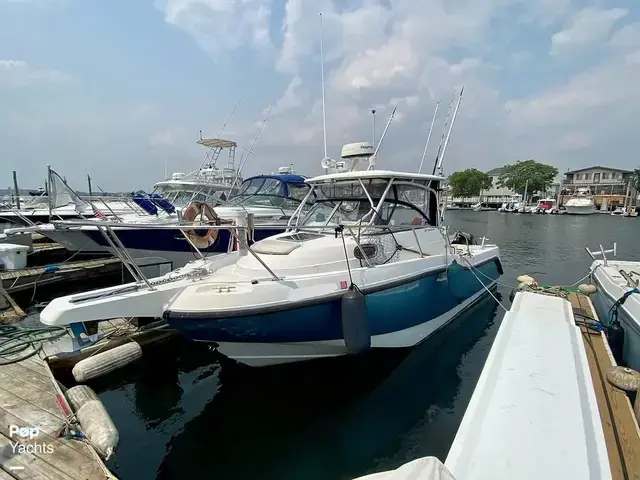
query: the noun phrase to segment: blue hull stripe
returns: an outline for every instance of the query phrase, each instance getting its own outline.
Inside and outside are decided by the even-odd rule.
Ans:
[[[124,229],[120,230],[114,229],[115,232],[125,248],[130,249],[157,251],[180,252],[189,252],[193,250],[188,242],[184,237],[180,230],[166,229]],[[222,253],[227,251],[231,234],[229,230],[220,228],[217,238],[212,245],[204,249],[199,250],[204,253]],[[101,246],[108,247],[109,245],[100,232],[96,230],[84,230],[83,233]],[[284,227],[280,229],[267,230],[257,229],[253,232],[256,241],[266,238],[285,231]],[[201,235],[206,234],[207,230],[196,229],[196,232]]]
[[[214,318],[200,313],[197,318],[177,312],[166,311],[164,316],[171,326],[190,339],[201,341],[279,343],[284,342],[310,342],[342,339],[341,295],[321,302],[272,312],[225,318]],[[448,281],[439,277],[438,272],[432,272],[427,276],[409,281],[404,284],[366,294],[367,317],[372,335],[380,335],[406,329],[439,317],[471,297],[483,288],[472,272],[454,262],[448,270]],[[496,259],[485,263],[477,268],[486,276],[494,280],[500,277],[501,263]],[[480,276],[485,283],[490,283],[488,278]]]

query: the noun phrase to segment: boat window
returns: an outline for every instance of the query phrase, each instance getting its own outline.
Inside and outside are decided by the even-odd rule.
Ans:
[[[300,201],[304,200],[308,192],[310,187],[306,184],[293,184],[289,183],[288,185],[289,196],[293,199]]]
[[[368,223],[371,210],[371,206],[368,200],[349,201],[345,200],[322,200],[315,203],[301,222],[302,227],[307,226],[324,226],[335,227],[347,223],[364,222]],[[375,216],[373,224],[378,225],[404,226],[413,225],[421,225],[429,222],[417,208],[390,200],[384,202],[380,210],[380,214]]]

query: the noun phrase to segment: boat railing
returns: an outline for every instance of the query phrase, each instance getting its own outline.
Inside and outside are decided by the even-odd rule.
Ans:
[[[266,263],[259,253],[250,248],[247,239],[255,239],[254,230],[266,230],[283,229],[283,224],[254,224],[253,219],[253,214],[244,212],[246,214],[233,217],[234,224],[224,224],[220,225],[213,221],[209,222],[186,222],[178,224],[153,224],[87,220],[59,221],[52,222],[55,226],[68,227],[95,226],[113,250],[114,255],[119,258],[132,276],[135,282],[148,288],[154,290],[153,282],[147,278],[120,240],[114,228],[119,229],[179,230],[194,252],[197,258],[201,260],[207,258],[189,237],[189,232],[193,230],[213,227],[229,231],[231,235],[227,252],[232,252],[233,241],[237,242],[239,251],[243,254],[251,254],[276,282],[282,280]],[[445,240],[446,251],[452,250],[446,227],[437,227],[421,225],[363,225],[340,225],[332,226],[338,235],[339,229],[346,229],[354,240],[368,266],[372,266],[360,241],[361,237],[373,233],[379,236],[381,231],[390,234],[412,230],[418,249],[417,253],[422,257],[427,256],[415,230],[430,228],[439,230]],[[322,231],[327,229],[327,225],[317,226],[287,227],[285,231],[294,232],[306,230],[313,230]]]
[[[585,249],[590,257],[595,261],[597,256],[601,256],[604,267],[608,266],[608,260],[606,254],[612,253],[614,257],[617,256],[617,243],[614,241],[612,249],[605,250],[601,244],[599,246],[599,251],[597,250],[592,251],[586,246]]]

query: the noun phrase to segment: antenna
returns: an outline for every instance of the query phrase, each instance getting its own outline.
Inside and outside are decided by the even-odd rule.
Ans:
[[[438,164],[445,138],[448,124],[450,115],[451,115],[453,99],[449,103],[448,111],[443,128],[439,145],[432,171],[432,175],[435,175],[437,166]]]
[[[376,110],[374,109],[372,109],[372,118],[373,124],[372,129],[373,127],[372,138],[372,144],[375,148],[376,142],[376,123],[375,116]]]
[[[442,164],[446,151],[455,121],[461,101],[463,96],[464,86],[462,86],[454,112],[445,143],[442,151],[442,155],[439,160],[437,167],[442,176]]]
[[[397,108],[397,104],[396,104],[389,118],[379,142],[378,143],[373,154],[369,159],[369,165],[368,170],[372,170],[375,166],[375,162],[377,154],[382,145],[383,141],[385,137],[389,127],[392,122]]]
[[[236,175],[230,189],[229,193],[231,194],[236,183],[247,160],[251,154],[254,146],[258,139],[275,104],[278,99],[274,99],[265,116],[249,148],[246,152],[246,155],[241,156],[241,161],[240,166],[238,170],[238,175]]]
[[[419,167],[418,174],[420,174],[426,155],[431,136],[434,124],[437,114],[439,108],[440,102],[438,101],[436,105],[434,113],[426,142],[421,160]]]
[[[327,158],[327,142],[326,119],[325,92],[324,75],[324,62],[323,39],[323,20],[322,13],[320,13],[320,43],[321,65],[321,77],[322,99],[323,123],[324,150],[324,157]]]

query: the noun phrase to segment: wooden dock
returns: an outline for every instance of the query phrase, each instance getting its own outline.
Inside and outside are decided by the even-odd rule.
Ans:
[[[73,480],[115,479],[89,444],[83,440],[60,438],[59,434],[67,420],[60,404],[60,396],[55,386],[48,365],[37,357],[32,357],[17,363],[0,366],[0,448],[0,480],[29,480],[40,479]],[[33,438],[23,438],[15,432],[15,426],[38,430],[31,430]]]
[[[606,377],[608,371],[616,364],[609,347],[604,333],[593,330],[583,323],[579,323],[590,369],[605,438],[612,476],[613,480],[640,479],[640,431],[629,399],[626,393],[611,384]],[[590,299],[584,295],[570,292],[568,299],[571,303],[574,316],[577,322],[595,323],[600,321]]]
[[[26,314],[7,292],[0,286],[0,325],[5,324],[13,323],[25,317]]]
[[[32,289],[37,286],[43,286],[66,281],[73,281],[90,278],[117,272],[121,270],[121,260],[112,256],[111,258],[103,258],[70,262],[66,263],[63,262],[55,265],[34,267],[17,270],[0,272],[0,287],[10,294],[27,290]]]

